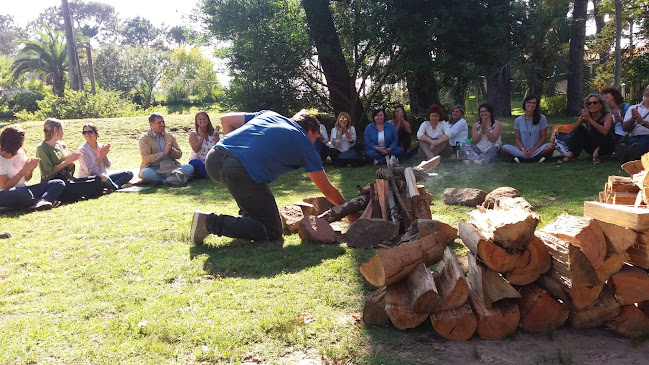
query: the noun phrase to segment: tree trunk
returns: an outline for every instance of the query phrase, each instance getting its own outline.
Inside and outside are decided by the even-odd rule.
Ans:
[[[573,16],[570,34],[569,63],[569,67],[567,85],[567,104],[566,113],[570,116],[578,116],[582,109],[584,70],[584,52],[587,10],[587,6],[588,0],[575,0],[573,7]]]
[[[594,9],[593,11],[596,27],[596,34],[600,34],[606,24],[603,14],[600,14],[599,4],[602,0],[592,0],[593,5]],[[603,53],[599,54],[599,65],[606,63],[610,57],[608,51]]]
[[[65,31],[66,35],[67,51],[69,63],[70,85],[73,90],[79,90],[80,81],[79,66],[78,59],[72,26],[72,22],[68,2],[67,0],[61,0],[62,6],[61,5],[62,12],[62,16],[64,20]]]
[[[94,96],[96,93],[96,84],[94,72],[94,68],[92,58],[92,52],[91,48],[90,43],[86,43],[85,47],[86,47],[87,58],[88,62],[89,75],[91,84],[91,92]]]
[[[494,65],[491,69],[487,77],[487,100],[494,108],[496,116],[511,116],[511,107],[510,62],[512,49],[511,38],[511,22],[512,24],[510,9],[511,4],[507,1],[499,1],[494,5],[500,9],[500,15],[504,18],[501,23],[502,28],[494,35],[502,47],[502,57]]]
[[[310,33],[318,52],[318,58],[323,70],[326,79],[331,101],[335,114],[344,111],[349,112],[354,122],[362,121],[357,125],[364,125],[366,120],[363,107],[355,87],[355,80],[352,79],[346,64],[338,35],[335,28],[331,11],[329,7],[329,1],[323,0],[302,0],[302,5],[305,10]]]
[[[622,17],[621,0],[614,0],[615,8],[616,33],[615,44],[615,62],[614,85],[617,88],[619,88],[621,75],[621,46],[622,24]]]
[[[405,60],[415,60],[415,62],[407,62],[411,66],[406,75],[406,79],[410,102],[410,107],[411,113],[425,113],[429,106],[435,103],[439,104],[439,99],[438,88],[435,76],[433,72],[434,68],[432,59],[425,44],[418,47],[408,47],[404,49]]]

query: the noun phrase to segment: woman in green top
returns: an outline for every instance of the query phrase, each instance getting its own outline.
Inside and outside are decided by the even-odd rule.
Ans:
[[[63,128],[63,124],[60,120],[53,118],[49,118],[45,121],[44,128],[44,141],[39,143],[36,149],[36,155],[40,160],[39,165],[42,181],[54,179],[62,179],[66,184],[66,188],[61,197],[61,201],[70,202],[97,197],[102,195],[103,191],[103,185],[101,179],[95,176],[73,179],[75,168],[74,162],[80,158],[81,154],[77,152],[70,152],[62,141],[64,135]]]

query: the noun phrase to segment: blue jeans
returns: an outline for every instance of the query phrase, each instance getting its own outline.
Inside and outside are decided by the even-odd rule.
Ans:
[[[165,176],[160,174],[157,172],[158,168],[156,167],[146,167],[141,170],[140,174],[141,180],[148,182],[162,182],[165,178]],[[187,164],[180,164],[176,167],[180,167],[183,173],[188,176],[192,175],[194,171],[194,166]]]
[[[133,177],[133,173],[130,171],[120,171],[109,174],[108,179],[104,183],[104,187],[109,189],[116,190],[120,189],[123,185],[129,182]]]
[[[375,160],[381,164],[386,164],[386,156],[394,156],[399,159],[405,152],[403,148],[398,146],[393,149],[386,155],[380,153],[373,149],[366,149],[365,152],[366,159],[371,162]]]
[[[212,180],[221,184],[227,188],[239,207],[242,217],[236,217],[225,215],[210,214],[207,219],[206,228],[210,233],[228,237],[255,240],[277,240],[282,238],[283,230],[276,202],[267,182],[257,183],[252,179],[239,159],[226,151],[218,148],[212,148],[206,158],[206,168],[209,176]]]
[[[194,172],[195,176],[199,176],[203,178],[207,178],[208,176],[205,165],[205,163],[199,159],[190,159],[188,163],[194,167]]]
[[[16,187],[6,190],[0,191],[0,206],[13,209],[20,209],[29,207],[41,200],[45,200],[51,203],[56,201],[65,188],[65,183],[61,180],[57,179],[53,179],[33,185],[20,187]]]
[[[649,152],[649,135],[638,135],[636,136],[629,136],[629,137],[625,143],[628,148],[634,144],[638,144],[640,153],[643,154]]]

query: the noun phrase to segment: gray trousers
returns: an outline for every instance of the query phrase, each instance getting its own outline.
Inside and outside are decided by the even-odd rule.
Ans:
[[[432,144],[424,141],[420,140],[419,145],[419,150],[418,152],[421,158],[425,160],[428,160],[438,155],[445,158],[451,156],[453,153],[453,149],[450,145],[448,141],[438,144],[434,147],[431,148]]]

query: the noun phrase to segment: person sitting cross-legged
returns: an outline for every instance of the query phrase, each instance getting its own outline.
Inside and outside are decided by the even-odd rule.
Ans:
[[[372,115],[374,122],[369,124],[365,129],[364,133],[365,149],[365,155],[368,161],[372,161],[375,165],[387,163],[386,158],[394,156],[398,159],[405,153],[404,149],[398,145],[399,142],[397,129],[394,124],[385,121],[385,113],[382,107],[378,107],[373,110]]]
[[[447,157],[452,156],[453,150],[449,142],[450,141],[451,129],[450,125],[443,119],[444,115],[443,109],[438,104],[433,104],[428,109],[426,114],[428,118],[421,125],[417,133],[417,137],[420,141],[419,146],[419,155],[424,160],[428,160],[436,156]]]
[[[109,174],[107,170],[111,167],[112,163],[108,155],[111,148],[110,144],[102,144],[98,142],[99,133],[97,128],[93,123],[88,123],[83,126],[82,133],[86,141],[79,149],[81,156],[78,177],[100,176],[105,188],[114,191],[123,188],[127,188],[131,186],[129,182],[133,177],[132,171],[121,171],[113,172]]]
[[[518,162],[525,160],[532,161],[537,160],[542,161],[552,156],[555,146],[553,143],[546,143],[548,125],[545,115],[541,114],[539,110],[540,107],[538,98],[532,95],[527,95],[523,102],[524,114],[516,118],[514,125],[516,145],[504,145],[501,149],[502,153],[511,160]]]

